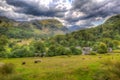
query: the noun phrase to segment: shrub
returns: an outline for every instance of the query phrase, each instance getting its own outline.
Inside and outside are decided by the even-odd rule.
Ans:
[[[13,73],[15,74],[5,75],[0,75],[0,80],[25,80],[23,76],[19,74],[17,74]]]
[[[120,53],[120,50],[113,50],[113,53]]]
[[[6,78],[5,76],[5,78],[6,80],[20,80],[25,80],[23,76],[19,74],[11,74],[13,75],[9,75],[7,78],[7,79]]]
[[[9,56],[10,57],[15,57],[13,58],[22,57],[30,57],[34,55],[34,54],[30,49],[30,47],[26,46],[22,46],[22,47],[15,49],[14,50]]]
[[[51,45],[48,50],[46,56],[51,56],[49,57],[56,56],[56,46],[55,45]]]
[[[10,63],[1,63],[0,66],[0,80],[25,80],[23,76],[20,74],[16,74],[15,72],[15,68],[14,64]]]
[[[101,54],[106,53],[107,53],[107,45],[104,43],[100,43],[98,47],[97,53],[98,52],[99,53],[103,53]]]
[[[96,72],[94,76],[94,80],[120,80],[120,61],[113,61],[107,60],[109,61],[104,61],[103,65],[104,67]]]
[[[100,69],[96,71],[93,77],[93,80],[112,80],[110,79],[109,78],[108,73],[104,70]]]
[[[71,51],[60,45],[56,46],[57,45],[51,45],[48,50],[46,55],[49,56],[53,56],[66,55],[70,55],[71,53]]]
[[[33,43],[34,49],[35,47],[35,52],[38,53],[43,53],[47,50],[45,50],[45,46],[43,42],[39,41],[37,41]]]
[[[5,51],[1,51],[0,53],[0,57],[4,58],[6,56]]]
[[[3,74],[9,74],[13,73],[15,68],[13,64],[11,63],[5,63],[7,64],[2,64],[0,67],[0,73]]]
[[[97,55],[97,53],[93,51],[91,51],[89,55]]]
[[[78,55],[82,54],[82,53],[81,49],[78,49],[73,46],[71,46],[70,49],[73,55]]]
[[[0,57],[5,57],[8,56],[4,53],[6,53],[6,47],[8,43],[8,38],[6,36],[0,35]]]

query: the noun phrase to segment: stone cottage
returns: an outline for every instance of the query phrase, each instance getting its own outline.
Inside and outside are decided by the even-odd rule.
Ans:
[[[110,53],[114,50],[110,47],[108,49],[109,54]]]
[[[92,51],[92,48],[88,47],[83,47],[82,49],[82,53],[83,55],[87,55],[91,53],[90,52]]]

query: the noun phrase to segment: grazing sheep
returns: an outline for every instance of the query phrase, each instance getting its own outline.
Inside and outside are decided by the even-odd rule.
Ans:
[[[82,58],[82,60],[85,60],[85,58]]]
[[[87,67],[86,65],[86,69],[89,69],[88,65]]]
[[[25,60],[23,63],[22,61],[22,65],[25,65],[26,64]]]
[[[0,62],[0,67],[4,65],[5,63]]]
[[[40,60],[35,60],[34,63],[38,63],[42,61]]]
[[[100,56],[97,58],[101,59],[103,57]]]
[[[113,57],[112,55],[112,59],[115,59]]]

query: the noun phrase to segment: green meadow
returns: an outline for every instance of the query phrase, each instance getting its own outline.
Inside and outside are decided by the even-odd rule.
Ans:
[[[4,80],[7,79],[5,80],[108,80],[106,78],[106,74],[108,73],[105,73],[110,66],[111,64],[111,62],[118,62],[120,59],[120,54],[114,54],[110,53],[112,54],[96,55],[86,55],[68,56],[64,56],[48,57],[38,58],[40,57],[26,58],[16,58],[4,59],[0,59],[0,62],[6,63],[10,63],[14,64],[15,69],[14,73],[5,75],[1,75],[4,76]],[[42,61],[38,63],[34,63],[35,60],[40,60]],[[26,62],[26,64],[22,65],[22,62]],[[112,79],[108,79],[109,80],[113,80]],[[116,79],[114,80],[118,80],[120,79]]]

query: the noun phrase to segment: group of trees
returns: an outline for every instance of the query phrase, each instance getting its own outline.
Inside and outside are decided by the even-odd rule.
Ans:
[[[29,45],[21,45],[17,44],[17,41],[15,42],[16,41],[10,42],[9,43],[7,38],[3,36],[4,37],[0,37],[0,46],[1,44],[0,49],[0,57],[12,57],[16,58],[21,57],[35,57],[40,56],[38,57],[49,56],[47,57],[51,56],[49,57],[55,56],[66,55],[70,56],[68,55],[77,55],[81,54],[81,49],[78,49],[72,46],[71,48],[68,48],[58,44],[49,45],[44,43],[43,41],[38,41],[40,40],[36,41],[32,41]]]
[[[45,40],[34,40],[30,43],[25,45],[26,44],[20,45],[19,45],[17,41],[9,42],[8,38],[4,36],[1,36],[0,39],[0,57],[15,57],[13,58],[22,57],[36,57],[34,56],[38,57],[37,56],[41,57],[46,56],[50,57],[54,56],[67,55],[67,56],[72,55],[78,55],[82,54],[82,47],[77,45],[75,46],[76,45],[72,46],[74,45],[70,46],[65,46],[57,43],[53,43],[49,41],[46,42]],[[91,47],[93,50],[94,51],[98,53],[102,53],[103,54],[108,52],[108,48],[111,47],[113,47],[114,45],[114,47],[119,45],[119,41],[115,40],[111,41],[113,42],[108,42],[109,39],[105,39],[105,40],[102,41],[104,42],[99,42],[93,43],[92,42]],[[85,45],[84,47],[86,47]],[[89,43],[90,45],[90,42]]]

